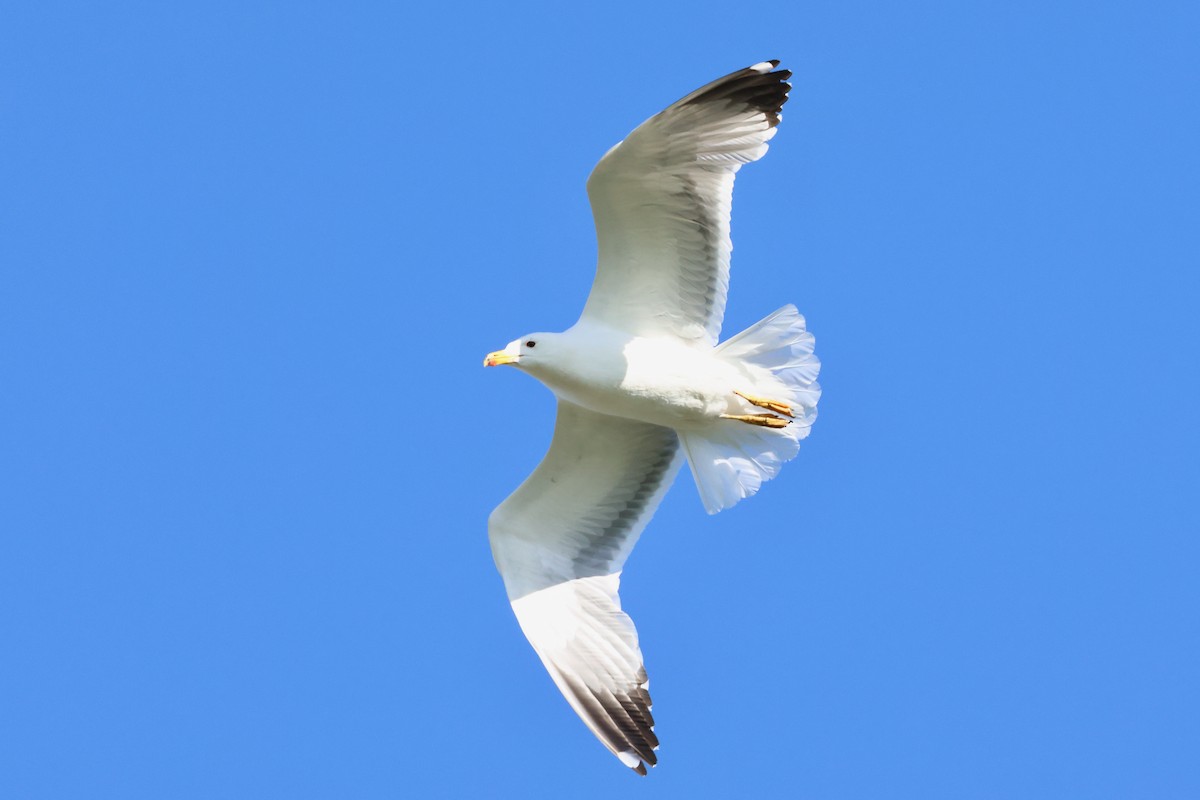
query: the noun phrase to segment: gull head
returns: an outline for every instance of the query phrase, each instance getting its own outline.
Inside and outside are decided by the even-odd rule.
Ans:
[[[509,343],[504,349],[487,354],[484,360],[484,367],[504,365],[512,365],[524,368],[535,366],[540,362],[544,362],[553,357],[554,343],[558,335],[546,333],[533,333],[517,339]]]

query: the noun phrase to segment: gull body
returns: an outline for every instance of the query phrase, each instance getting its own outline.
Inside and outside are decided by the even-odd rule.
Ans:
[[[819,363],[804,318],[788,304],[728,340],[718,343],[729,283],[729,216],[734,176],[741,166],[761,158],[778,125],[791,74],[771,60],[740,70],[696,90],[643,123],[603,156],[587,182],[600,249],[596,278],[578,323],[562,333],[531,333],[486,356],[484,366],[510,365],[537,378],[559,398],[554,438],[542,463],[488,518],[491,549],[519,625],[565,698],[605,747],[640,775],[656,764],[658,743],[637,632],[617,595],[623,565],[683,463],[687,461],[705,509],[714,514],[756,493],[798,450],[816,418]]]
[[[561,333],[535,333],[512,342],[502,352],[515,356],[511,363],[541,381],[559,397],[597,413],[637,420],[666,427],[694,429],[719,422],[720,415],[748,410],[752,406],[731,392],[730,386],[754,385],[745,366],[720,358],[713,348],[669,337],[640,337],[599,324],[581,323]]]

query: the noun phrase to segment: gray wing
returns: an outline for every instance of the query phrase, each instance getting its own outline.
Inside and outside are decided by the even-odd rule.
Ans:
[[[492,513],[488,524],[493,554],[521,628],[567,701],[606,747],[641,775],[657,761],[648,683],[634,625],[621,608],[618,590],[622,565],[674,479],[681,463],[677,435],[669,428],[598,414],[560,399],[554,436],[548,453],[530,477]]]
[[[597,232],[598,248],[597,274],[581,319],[592,319],[638,335],[667,334],[715,345],[721,329],[728,287],[731,246],[729,224],[734,175],[743,164],[761,158],[780,121],[780,110],[788,97],[790,70],[772,71],[780,62],[768,60],[731,74],[691,93],[642,124],[600,160],[587,182]]]

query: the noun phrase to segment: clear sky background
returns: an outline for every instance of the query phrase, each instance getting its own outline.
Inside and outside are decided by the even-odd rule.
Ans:
[[[1200,389],[1196,313],[1200,292],[1200,11],[1194,3],[952,3],[254,4],[240,3],[6,3],[0,31],[0,796],[14,798],[392,798],[405,797],[1194,798],[1200,796],[1200,512]],[[768,57],[796,71],[792,98],[767,158],[740,173],[733,211],[734,259],[727,336],[788,301],[806,313],[822,361],[820,418],[798,457],[752,501],[708,518],[685,471],[628,563],[622,595],[641,632],[662,742],[660,767],[641,780],[602,749],[558,694],[513,619],[486,543],[486,516],[539,462],[552,432],[552,395],[516,370],[483,370],[481,356],[527,331],[561,329],[575,321],[593,276],[594,238],[583,182],[598,157],[644,118],[710,79]]]

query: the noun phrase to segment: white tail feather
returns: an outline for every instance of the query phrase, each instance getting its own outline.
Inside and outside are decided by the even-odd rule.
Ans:
[[[787,305],[718,346],[715,351],[722,357],[738,364],[753,385],[740,390],[789,403],[796,417],[785,428],[769,428],[728,420],[717,421],[707,428],[678,432],[706,511],[712,515],[756,493],[762,484],[776,475],[784,462],[794,457],[799,450],[799,441],[807,436],[815,419],[820,390],[816,380],[820,364],[813,352],[814,338],[805,328],[805,321],[793,305]]]

